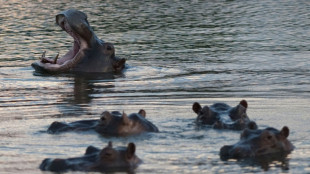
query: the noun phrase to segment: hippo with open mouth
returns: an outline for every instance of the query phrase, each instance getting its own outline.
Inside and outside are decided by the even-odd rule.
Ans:
[[[246,129],[241,133],[240,140],[236,144],[232,145],[225,145],[220,149],[220,153],[221,159],[231,159],[252,158],[276,153],[279,154],[285,153],[289,153],[295,148],[292,144],[287,138],[289,135],[289,128],[285,125],[280,131],[274,128],[270,127],[263,129],[254,130]]]
[[[66,54],[59,58],[58,59],[58,55],[53,59],[45,57],[45,51],[39,61],[32,63],[32,67],[36,70],[42,72],[54,73],[71,72],[88,72],[92,73],[113,72],[118,72],[124,69],[126,60],[123,57],[122,59],[115,56],[115,49],[112,43],[105,42],[97,38],[97,37],[88,23],[86,14],[77,10],[71,9],[62,12],[56,15],[56,24],[69,34],[74,40],[73,46]]]
[[[146,112],[142,109],[137,113],[133,113],[128,116],[124,113],[122,114],[117,111],[110,112],[106,111],[102,113],[100,119],[86,120],[77,121],[70,123],[65,123],[56,121],[51,124],[47,131],[50,133],[57,133],[71,131],[83,131],[94,130],[102,135],[109,136],[127,136],[140,134],[146,132],[158,132],[158,128],[144,117],[146,117]]]
[[[246,112],[248,105],[246,100],[241,100],[239,104],[237,106],[233,107],[230,106],[224,103],[216,103],[210,106],[205,106],[202,108],[200,104],[197,102],[193,103],[192,110],[197,114],[196,123],[202,125],[209,125],[216,129],[225,129],[238,130],[242,130],[246,128],[255,129],[257,129],[257,126],[255,122],[250,120]]]
[[[69,171],[84,171],[105,172],[116,172],[120,171],[127,172],[131,172],[141,164],[142,160],[138,158],[135,154],[136,147],[134,143],[129,143],[127,147],[123,147],[113,148],[110,141],[107,146],[101,150],[95,147],[91,146],[87,148],[85,153],[82,157],[78,157],[65,159],[44,159],[39,167],[42,171],[62,172]]]

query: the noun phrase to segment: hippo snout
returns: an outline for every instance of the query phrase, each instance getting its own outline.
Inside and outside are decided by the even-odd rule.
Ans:
[[[230,152],[233,147],[232,145],[227,145],[223,146],[220,150],[220,156],[222,160],[227,160],[229,158],[230,154]]]
[[[51,159],[49,158],[47,158],[43,160],[39,167],[42,171],[47,171],[51,163]]]
[[[49,133],[55,133],[59,130],[66,128],[68,126],[66,124],[61,122],[56,121],[54,122],[50,125],[50,126],[47,131]]]
[[[44,159],[39,167],[42,171],[51,171],[55,172],[64,171],[68,168],[68,166],[65,160],[63,159],[55,159],[53,160],[49,158],[45,159]]]

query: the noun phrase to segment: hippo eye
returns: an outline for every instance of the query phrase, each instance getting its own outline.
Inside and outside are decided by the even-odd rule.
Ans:
[[[111,46],[107,46],[107,50],[112,50],[112,47]]]
[[[112,153],[105,153],[105,156],[108,157],[112,156]]]
[[[101,117],[100,119],[101,121],[105,121],[107,119],[105,117]]]
[[[272,138],[272,136],[270,135],[266,137],[268,138],[266,139],[271,140]]]
[[[101,155],[101,158],[110,159],[112,159],[114,155],[113,153],[114,152],[109,150],[105,152]]]

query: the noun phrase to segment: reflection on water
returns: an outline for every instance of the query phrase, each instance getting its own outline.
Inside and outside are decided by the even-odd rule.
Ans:
[[[249,103],[248,115],[261,127],[271,126],[277,128],[287,125],[292,131],[289,138],[297,148],[287,159],[290,163],[288,173],[309,173],[310,142],[307,138],[310,131],[308,126],[309,118],[310,65],[309,56],[310,46],[309,20],[310,4],[305,1],[273,1],[269,0],[255,1],[149,1],[101,1],[93,0],[82,2],[65,1],[59,2],[31,1],[0,1],[0,151],[0,171],[11,173],[41,173],[37,168],[45,157],[63,158],[80,155],[88,145],[103,146],[108,141],[113,141],[116,146],[123,146],[132,141],[136,143],[138,156],[145,161],[135,172],[140,173],[220,173],[261,172],[265,170],[278,173],[282,172],[283,166],[274,161],[263,166],[231,161],[221,161],[218,154],[221,146],[235,142],[239,137],[239,132],[221,131],[195,128],[195,115],[191,109],[192,104],[197,101],[209,105],[216,102],[226,102],[231,105],[245,98]],[[69,8],[76,8],[88,14],[88,19],[96,34],[105,41],[115,43],[116,54],[127,59],[129,67],[123,74],[97,74],[88,76],[83,74],[45,75],[34,72],[30,65],[46,50],[48,55],[65,54],[72,45],[72,38],[55,25],[54,14]],[[146,109],[147,117],[163,132],[140,137],[120,138],[106,138],[89,134],[85,135],[70,133],[62,135],[48,135],[43,132],[52,121],[71,121],[98,117],[103,110],[113,110],[124,111],[128,113],[136,112],[140,109]]]

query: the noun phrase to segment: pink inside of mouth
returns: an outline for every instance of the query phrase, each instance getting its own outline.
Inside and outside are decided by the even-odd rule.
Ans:
[[[74,39],[73,46],[65,55],[58,59],[57,64],[62,64],[67,61],[71,59],[74,59],[76,55],[79,51],[81,46],[80,47],[81,43],[79,37],[79,35],[75,33],[67,23],[62,26],[60,24],[60,27],[64,30]]]
[[[73,48],[74,56],[77,54],[80,48],[80,41],[78,35],[72,31],[72,29],[68,26],[70,25],[65,25],[64,27],[66,32],[74,39],[74,43]]]

